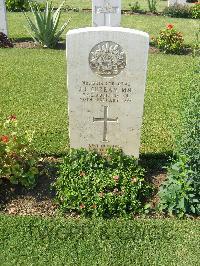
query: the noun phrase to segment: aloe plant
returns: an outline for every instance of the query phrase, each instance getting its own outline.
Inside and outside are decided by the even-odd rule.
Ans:
[[[52,2],[49,3],[47,0],[45,6],[44,11],[40,10],[38,5],[36,4],[33,5],[29,0],[29,4],[34,18],[34,21],[24,13],[25,16],[27,20],[29,26],[28,30],[35,42],[40,44],[44,47],[53,48],[57,43],[58,42],[61,35],[67,26],[69,21],[63,24],[63,26],[58,31],[58,26],[60,18],[61,13],[61,9],[65,1],[60,5],[58,9],[54,12],[52,6]]]

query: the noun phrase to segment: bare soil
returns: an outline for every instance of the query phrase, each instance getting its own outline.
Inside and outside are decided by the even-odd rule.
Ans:
[[[37,44],[32,41],[18,41],[13,43],[14,44],[14,48],[31,49],[40,49],[44,47],[41,47],[41,46]],[[65,50],[66,48],[66,44],[63,42],[59,42],[61,43],[58,43],[56,47],[55,48],[55,49],[60,50]],[[150,47],[149,49],[149,53],[153,54],[158,53],[159,53],[159,49],[158,49],[154,47]]]

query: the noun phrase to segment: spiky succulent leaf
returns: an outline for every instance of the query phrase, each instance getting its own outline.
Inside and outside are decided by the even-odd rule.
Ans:
[[[46,3],[44,12],[40,12],[38,5],[32,5],[30,1],[29,3],[34,19],[35,23],[24,13],[28,23],[31,33],[32,38],[36,41],[44,46],[48,47],[52,47],[55,46],[59,39],[59,38],[67,26],[69,22],[64,23],[60,30],[58,30],[58,27],[61,13],[61,9],[65,1],[63,2],[55,12],[53,12],[52,3],[47,1]]]

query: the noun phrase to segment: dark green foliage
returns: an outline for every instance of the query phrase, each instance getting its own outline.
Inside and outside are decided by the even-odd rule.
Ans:
[[[9,48],[13,47],[13,44],[3,32],[0,32],[0,48]]]
[[[163,10],[163,14],[173,17],[184,18],[189,18],[190,16],[190,10],[189,6],[185,6],[177,4],[172,6],[167,7]]]
[[[192,3],[196,3],[198,1],[196,0],[188,0],[185,2]]]
[[[190,86],[189,94],[187,94],[183,107],[181,123],[181,129],[177,128],[176,137],[177,143],[175,153],[176,159],[168,169],[168,176],[166,181],[163,185],[159,194],[161,199],[159,208],[168,212],[182,216],[187,213],[198,215],[200,214],[200,90],[199,92],[200,84],[200,65],[198,65]]]
[[[192,6],[176,4],[172,6],[167,7],[163,10],[163,14],[169,16],[179,18],[193,18],[197,19],[200,18],[200,4],[196,3],[198,4],[193,4]]]
[[[131,265],[142,266],[161,266],[182,265],[195,266],[199,265],[200,251],[199,247],[200,229],[200,225],[199,221],[191,220],[146,219],[126,220],[120,219],[106,220],[100,219],[96,220],[90,219],[86,220],[80,219],[45,219],[33,217],[21,217],[0,215],[0,245],[1,249],[0,256],[1,266],[32,265],[48,265],[53,266],[57,265],[76,266],[98,266],[127,266]]]
[[[193,79],[191,83],[191,87],[189,97],[185,99],[185,106],[182,118],[182,128],[179,133],[178,144],[178,154],[184,154],[187,156],[189,165],[194,173],[191,176],[194,182],[194,186],[196,193],[197,191],[200,199],[200,89],[200,62],[196,68],[196,72]]]
[[[6,9],[9,11],[17,12],[26,11],[30,10],[28,0],[6,0]]]
[[[71,150],[69,154],[64,158],[64,162],[61,166],[59,176],[55,184],[57,199],[63,211],[73,212],[73,211],[87,215],[110,217],[117,215],[125,215],[129,213],[136,213],[141,212],[144,207],[143,201],[148,197],[150,191],[149,187],[144,180],[143,170],[137,164],[136,160],[132,157],[125,155],[119,150],[108,149],[105,155],[103,156],[93,151],[89,151],[82,149],[78,150]]]
[[[157,8],[157,0],[147,0],[148,4],[148,8],[150,12],[155,13],[157,10],[156,6]]]
[[[137,12],[141,11],[141,7],[138,1],[137,1],[133,3],[128,4],[130,5],[129,6],[132,12]]]
[[[159,206],[160,210],[166,210],[170,215],[174,214],[180,217],[187,213],[192,214],[200,215],[200,201],[198,196],[195,192],[192,176],[194,175],[194,172],[191,170],[190,163],[186,156],[180,155],[177,160],[174,161],[168,169],[168,174],[167,179],[164,183],[159,192],[160,199]]]
[[[33,4],[31,5],[37,5],[37,7],[41,10],[45,9],[44,8],[44,4],[38,1],[34,0],[6,0],[6,8],[8,11],[17,12],[21,12],[30,11],[30,9],[29,2]]]
[[[200,2],[196,2],[190,9],[191,13],[191,17],[195,19],[200,19]]]

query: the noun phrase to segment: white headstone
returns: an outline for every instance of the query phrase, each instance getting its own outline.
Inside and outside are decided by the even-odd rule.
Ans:
[[[122,148],[127,155],[139,156],[140,136],[140,131],[142,123],[144,97],[149,43],[149,35],[143,32],[130,29],[106,27],[96,27],[72,30],[67,33],[67,52],[68,74],[68,98],[70,145],[71,148],[79,148],[96,149],[102,152],[109,147]]]
[[[97,26],[107,26],[118,27],[120,26],[121,18],[121,0],[93,0],[92,11],[92,22],[93,20],[92,26],[96,27]]]
[[[4,0],[0,0],[0,32],[2,32],[7,35],[8,34],[7,29],[6,13],[5,1]]]
[[[168,0],[168,6],[172,6],[177,4],[180,5],[186,5],[186,0]]]

